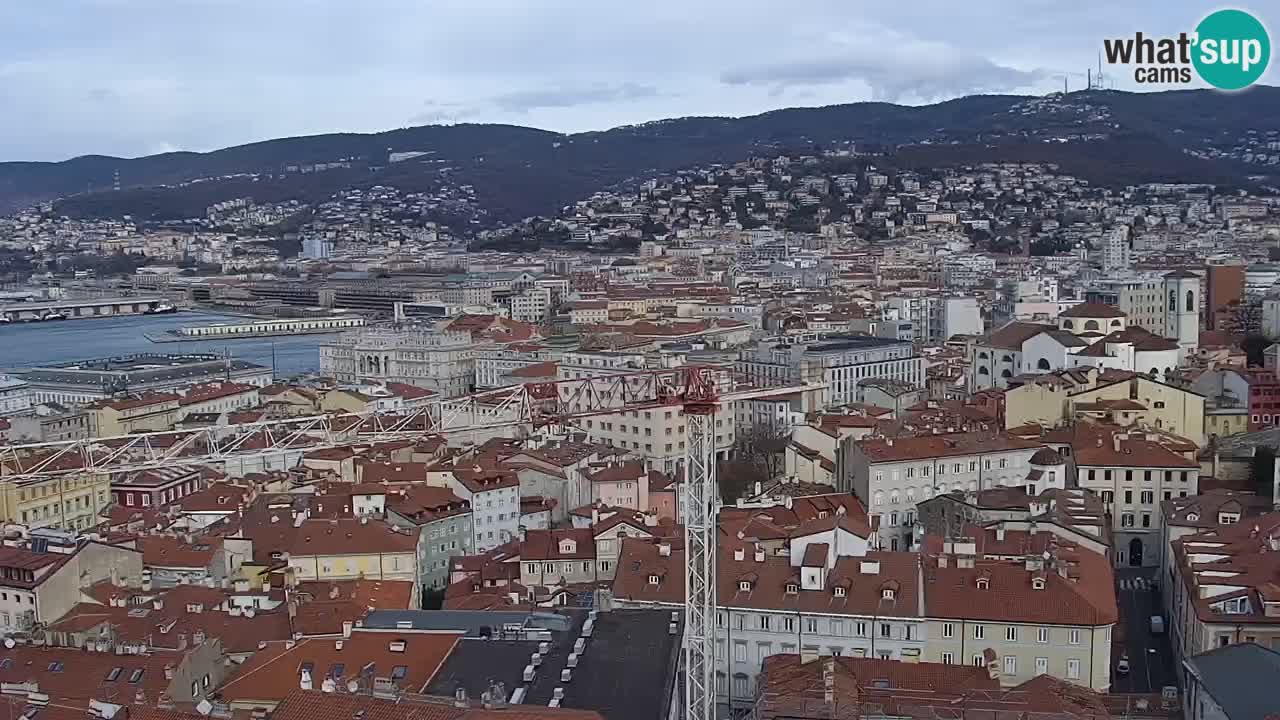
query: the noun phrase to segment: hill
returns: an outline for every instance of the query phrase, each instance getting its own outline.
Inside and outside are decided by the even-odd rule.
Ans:
[[[742,118],[688,117],[571,135],[509,125],[469,124],[404,128],[375,134],[344,133],[270,140],[204,153],[179,152],[129,159],[90,155],[56,163],[0,163],[0,212],[59,197],[58,212],[81,217],[132,216],[150,221],[200,216],[214,202],[247,196],[261,202],[295,199],[315,203],[344,188],[392,185],[406,191],[429,191],[445,183],[471,185],[491,221],[506,221],[551,212],[593,191],[631,179],[698,165],[846,141],[887,149],[905,164],[1047,159],[1098,184],[1121,185],[1137,181],[1178,180],[1232,183],[1257,170],[1229,161],[1199,159],[1183,152],[1231,145],[1280,115],[1280,88],[1256,87],[1233,95],[1202,90],[1153,93],[1083,92],[1039,98],[1015,96],[972,96],[926,106],[863,103],[780,110]],[[424,153],[400,162],[388,162],[389,153]],[[1067,151],[1053,144],[1066,136],[1076,139]],[[111,191],[117,172],[123,190]]]

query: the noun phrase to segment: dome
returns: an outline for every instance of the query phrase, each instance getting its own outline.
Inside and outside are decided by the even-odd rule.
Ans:
[[[1045,466],[1064,465],[1065,461],[1056,451],[1051,448],[1046,447],[1039,450],[1031,457],[1030,464],[1040,466]]]

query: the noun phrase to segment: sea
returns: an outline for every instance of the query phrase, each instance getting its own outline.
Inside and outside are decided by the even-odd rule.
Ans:
[[[154,343],[145,334],[158,335],[185,325],[200,325],[221,322],[244,322],[244,318],[211,313],[186,311],[167,315],[140,315],[105,318],[70,319],[37,323],[16,323],[0,325],[0,369],[14,370],[50,364],[151,352],[169,354],[198,353],[216,353],[274,368],[276,378],[286,378],[319,371],[319,345],[335,335],[318,334],[245,339],[231,339]]]

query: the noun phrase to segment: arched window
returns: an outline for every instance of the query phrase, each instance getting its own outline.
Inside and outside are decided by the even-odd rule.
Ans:
[[[1010,354],[1006,354],[1001,357],[1002,362],[1011,363],[1013,362],[1013,358]]]
[[[978,358],[983,360],[988,359],[988,354],[985,352],[981,352],[978,354]]]
[[[1012,374],[1010,370],[1006,369],[1001,371],[1001,377],[1004,378],[1008,378],[1012,377]]]
[[[979,367],[978,372],[981,375],[989,375],[989,370],[985,367]]]
[[[1040,358],[1037,363],[1037,368],[1041,370],[1050,370],[1051,368],[1049,361],[1045,358]]]
[[[1085,322],[1084,329],[1087,331],[1096,331],[1100,329],[1099,323],[1095,320],[1088,320]]]
[[[1194,291],[1188,290],[1186,294],[1186,303],[1185,310],[1188,312],[1194,312],[1196,308],[1195,309],[1194,296]]]
[[[1121,321],[1117,319],[1118,320],[1113,320],[1111,323],[1111,327],[1113,327],[1117,328],[1121,327]]]
[[[1064,320],[1062,325],[1063,329],[1067,329],[1069,330],[1074,328],[1073,322],[1068,319]]]

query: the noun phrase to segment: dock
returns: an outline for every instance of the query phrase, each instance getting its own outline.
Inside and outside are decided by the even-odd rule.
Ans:
[[[186,326],[162,333],[145,333],[145,337],[153,343],[193,342],[211,340],[247,339],[319,334],[332,334],[365,326],[366,318],[355,316],[260,320],[241,323],[220,323],[196,326]]]
[[[145,314],[168,302],[162,297],[117,297],[80,300],[65,300],[42,302],[14,303],[0,306],[0,317],[4,317],[13,322],[39,321],[46,313],[61,313],[68,319],[83,319]]]

